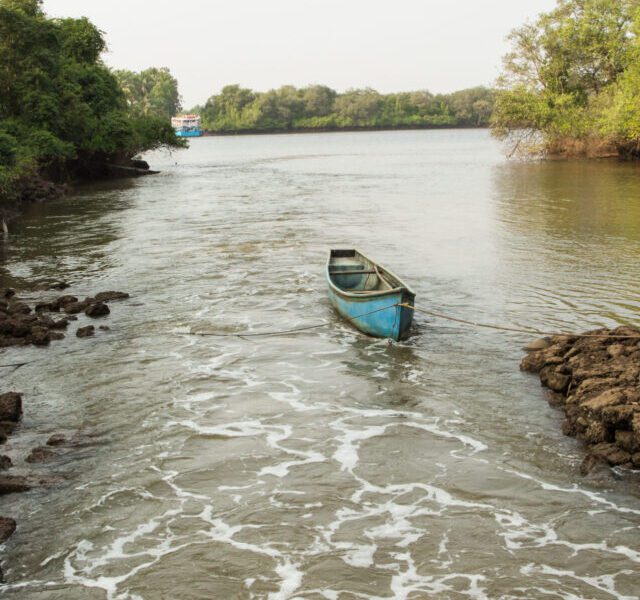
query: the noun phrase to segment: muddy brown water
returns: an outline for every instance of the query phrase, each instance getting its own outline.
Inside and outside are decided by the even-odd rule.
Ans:
[[[19,528],[2,552],[7,583],[0,596],[29,599],[230,599],[480,598],[623,599],[640,598],[640,485],[635,474],[578,476],[584,448],[561,433],[561,415],[547,404],[537,378],[518,372],[521,348],[532,336],[475,329],[418,315],[411,339],[399,344],[365,338],[335,316],[326,298],[323,268],[329,247],[358,247],[410,282],[422,307],[466,319],[555,330],[580,330],[618,323],[640,324],[640,166],[613,162],[517,163],[505,161],[500,146],[483,131],[424,131],[194,139],[188,151],[149,157],[160,176],[87,187],[67,199],[32,208],[13,228],[2,250],[3,285],[66,278],[77,296],[114,288],[132,293],[131,300],[111,304],[110,331],[77,340],[73,324],[66,339],[47,349],[12,349],[1,355],[3,362],[31,361],[11,374],[4,369],[2,387],[26,394],[22,430],[2,449],[14,459],[14,472],[47,477],[53,485],[0,499],[0,514],[17,518]],[[187,336],[189,330],[260,332],[323,322],[330,326],[295,336],[246,339]],[[66,433],[74,445],[58,448],[55,461],[38,467],[23,462],[29,450],[56,432]]]

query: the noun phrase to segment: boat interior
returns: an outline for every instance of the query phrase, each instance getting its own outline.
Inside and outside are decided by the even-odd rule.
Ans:
[[[349,293],[362,294],[378,294],[400,288],[402,285],[396,278],[381,267],[377,265],[355,250],[332,250],[329,265],[329,275],[333,283],[339,288]]]

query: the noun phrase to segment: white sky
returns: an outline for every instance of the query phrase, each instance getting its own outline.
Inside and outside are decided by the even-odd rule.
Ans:
[[[227,84],[236,83],[258,90],[266,90],[285,84],[300,86],[316,83],[326,84],[340,91],[353,87],[372,87],[382,92],[428,89],[434,92],[448,92],[477,85],[490,85],[498,75],[502,56],[507,50],[506,37],[510,30],[556,5],[555,0],[193,0],[182,2],[171,0],[44,0],[44,9],[51,16],[86,16],[105,33],[109,48],[105,60],[111,67],[141,70],[150,66],[167,66],[178,79],[185,109],[202,102]]]

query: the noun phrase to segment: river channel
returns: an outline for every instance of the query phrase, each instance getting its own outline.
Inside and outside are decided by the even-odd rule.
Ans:
[[[39,473],[50,485],[0,498],[0,514],[16,518],[19,527],[2,552],[6,581],[0,596],[32,600],[283,599],[640,599],[640,484],[635,474],[579,476],[584,447],[561,433],[562,413],[548,405],[537,377],[519,372],[518,365],[530,335],[480,329],[417,314],[410,339],[399,344],[363,337],[335,315],[327,301],[324,267],[329,247],[359,247],[413,286],[418,306],[462,319],[556,331],[578,331],[619,323],[640,325],[640,166],[614,162],[512,162],[486,131],[414,131],[200,138],[185,151],[149,155],[160,175],[86,187],[66,199],[32,207],[13,227],[0,251],[2,282],[20,289],[31,281],[69,280],[77,297],[112,289],[129,292],[132,299],[111,304],[110,329],[86,340],[70,334],[47,349],[9,349],[1,360],[30,363],[2,378],[2,389],[23,392],[25,413],[21,429],[2,449],[14,459],[13,474]],[[52,462],[35,467],[24,462],[29,450],[59,431],[76,441]],[[194,337],[187,332],[264,332],[323,323],[328,326],[294,335],[270,337]]]

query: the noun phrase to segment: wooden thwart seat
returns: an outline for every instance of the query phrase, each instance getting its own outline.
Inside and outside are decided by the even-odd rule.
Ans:
[[[330,275],[345,275],[366,274],[375,274],[377,270],[371,269],[360,269],[358,270],[338,270],[330,271]]]

